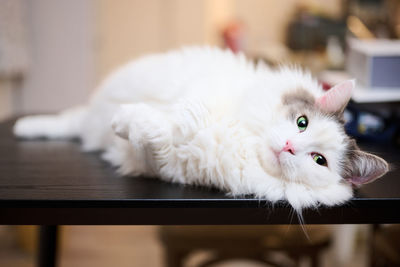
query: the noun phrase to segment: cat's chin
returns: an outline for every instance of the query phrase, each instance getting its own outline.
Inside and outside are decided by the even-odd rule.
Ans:
[[[344,203],[350,199],[353,195],[352,188],[348,184],[342,183],[333,184],[327,187],[315,188],[303,184],[297,183],[287,183],[285,189],[285,194],[288,201],[295,210],[299,212],[306,208],[316,208],[321,205],[326,206],[333,206],[340,205]]]

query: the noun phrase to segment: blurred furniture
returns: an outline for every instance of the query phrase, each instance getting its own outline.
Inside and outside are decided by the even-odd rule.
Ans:
[[[286,41],[289,48],[296,51],[301,50],[314,50],[312,51],[324,50],[330,37],[335,36],[339,41],[342,46],[344,44],[346,29],[346,24],[344,19],[335,19],[329,18],[323,15],[315,14],[307,10],[299,9],[295,15],[293,20],[288,26],[287,35],[287,39]]]
[[[400,225],[374,225],[374,229],[372,238],[371,249],[371,266],[376,267],[400,266]]]
[[[349,49],[347,57],[347,69],[350,75],[356,79],[360,83],[371,90],[389,89],[396,90],[400,90],[400,78],[398,74],[398,71],[400,67],[400,40],[365,40],[349,39],[348,41]]]
[[[191,253],[201,250],[211,251],[212,255],[201,262],[196,266],[202,267],[213,266],[213,264],[235,259],[244,259],[266,264],[268,266],[297,266],[302,258],[309,258],[313,267],[319,266],[319,258],[321,254],[331,243],[331,233],[328,226],[305,226],[309,239],[308,239],[301,226],[262,226],[259,225],[255,226],[164,226],[160,228],[160,237],[165,249],[166,261],[168,267],[181,267]],[[277,259],[277,252],[284,253],[284,257]]]
[[[115,169],[105,162],[101,161],[99,153],[82,153],[78,141],[58,140],[17,140],[12,133],[13,120],[0,124],[0,223],[19,225],[42,225],[41,243],[45,246],[56,247],[56,225],[183,225],[204,225],[217,224],[221,225],[298,224],[299,220],[293,213],[292,208],[285,202],[277,203],[273,206],[266,201],[249,197],[233,198],[218,190],[167,183],[159,180],[141,177],[118,177]],[[362,187],[350,203],[340,206],[304,210],[303,215],[306,224],[390,223],[400,223],[400,214],[398,210],[400,203],[400,170],[393,170],[383,178]],[[395,164],[400,161],[399,150],[391,146],[360,144],[367,150],[376,151],[391,163]],[[54,266],[56,250],[43,250],[41,266]]]

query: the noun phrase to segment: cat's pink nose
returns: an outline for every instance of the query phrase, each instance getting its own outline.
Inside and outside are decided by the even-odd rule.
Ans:
[[[284,147],[283,147],[282,151],[288,152],[292,154],[293,155],[295,154],[295,150],[294,150],[292,142],[289,140],[287,140]]]

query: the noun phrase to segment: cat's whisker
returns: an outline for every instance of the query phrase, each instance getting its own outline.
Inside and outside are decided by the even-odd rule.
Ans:
[[[299,218],[300,223],[299,224],[301,227],[305,236],[310,243],[311,241],[311,240],[309,235],[305,226],[305,223],[302,217],[302,214],[301,216],[300,214],[301,218]]]

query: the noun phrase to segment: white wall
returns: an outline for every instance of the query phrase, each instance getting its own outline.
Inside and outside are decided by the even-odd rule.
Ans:
[[[285,29],[297,5],[311,3],[315,5],[316,0],[289,0],[285,1],[247,0],[67,0],[22,0],[27,2],[30,42],[31,67],[22,88],[17,93],[17,111],[28,113],[36,112],[52,112],[84,102],[90,93],[112,70],[134,58],[147,53],[156,52],[191,44],[221,44],[220,33],[226,22],[234,18],[241,18],[247,26],[248,33],[247,38],[249,50],[284,41]],[[327,0],[320,8],[328,6],[330,11],[338,9],[340,0]]]
[[[201,44],[206,42],[205,25],[205,11],[206,1],[200,0],[120,0],[116,1],[108,0],[101,0],[96,3],[97,8],[96,17],[98,50],[96,52],[96,61],[98,69],[98,82],[113,70],[120,65],[141,55],[154,52],[158,52],[191,44]]]
[[[94,54],[93,0],[37,0],[33,1],[27,0],[28,6],[28,14],[31,64],[24,83],[18,95],[20,104],[19,111],[24,113],[39,112],[52,112],[81,103],[86,99],[94,84]]]
[[[9,80],[0,80],[0,121],[7,119],[7,118],[12,116],[14,112],[14,108],[13,106],[14,102],[13,95],[14,90],[12,82]]]

